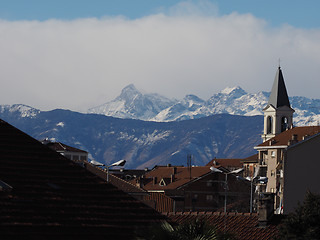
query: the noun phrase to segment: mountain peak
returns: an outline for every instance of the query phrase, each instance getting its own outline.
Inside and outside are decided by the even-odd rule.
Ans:
[[[246,94],[246,93],[240,86],[237,86],[233,87],[228,87],[222,90],[220,93],[224,94],[229,95],[232,93]]]
[[[122,89],[120,96],[119,96],[121,99],[130,100],[134,99],[137,95],[141,95],[141,92],[138,90],[137,89],[134,85],[135,84],[130,84],[128,85]]]

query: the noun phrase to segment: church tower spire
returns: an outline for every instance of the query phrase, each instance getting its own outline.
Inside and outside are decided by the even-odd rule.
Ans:
[[[279,66],[275,77],[271,92],[267,106],[263,109],[264,115],[264,132],[262,136],[263,141],[267,141],[267,140],[284,131],[292,127],[293,121],[293,115],[294,111],[291,107],[284,80],[282,72],[280,66]]]

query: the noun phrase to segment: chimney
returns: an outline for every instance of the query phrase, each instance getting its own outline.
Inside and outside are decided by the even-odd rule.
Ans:
[[[157,184],[157,177],[153,177],[153,185]]]
[[[177,173],[177,167],[173,167],[173,175]]]
[[[262,193],[259,195],[258,206],[258,215],[259,227],[265,228],[272,217],[274,213],[274,193]]]
[[[298,139],[298,138],[297,134],[293,134],[292,136],[292,140],[297,141]]]
[[[292,139],[288,141],[288,144],[289,146],[293,144],[298,143],[298,135],[297,134],[293,134],[291,138]]]
[[[302,139],[302,140],[306,140],[309,136],[308,134],[306,135],[304,135]]]
[[[142,183],[143,179],[139,178],[137,178],[136,181],[136,186],[140,188],[144,187],[143,186],[143,181]]]

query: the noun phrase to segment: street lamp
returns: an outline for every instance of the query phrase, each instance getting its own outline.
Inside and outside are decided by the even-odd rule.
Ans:
[[[226,213],[227,201],[227,178],[229,174],[237,174],[243,171],[244,169],[242,168],[231,171],[226,173],[226,172],[221,171],[221,170],[216,168],[212,166],[211,168],[210,166],[210,170],[213,172],[223,173],[225,176],[225,192],[224,209],[224,213]]]
[[[110,167],[119,166],[124,166],[126,162],[126,160],[120,160],[110,165],[106,165],[101,163],[94,160],[93,161],[92,159],[90,163],[95,166],[99,166],[104,167],[107,169],[107,182],[109,182],[109,169]]]

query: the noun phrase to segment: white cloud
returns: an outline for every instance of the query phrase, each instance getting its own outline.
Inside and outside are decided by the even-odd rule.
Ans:
[[[99,105],[116,97],[124,86],[131,83],[148,92],[156,92],[174,98],[180,98],[191,92],[205,99],[224,88],[238,85],[250,92],[270,91],[278,63],[280,57],[287,88],[290,95],[301,95],[319,98],[318,91],[320,83],[318,79],[320,62],[320,29],[311,30],[297,29],[286,25],[279,28],[272,28],[263,20],[248,14],[243,15],[236,13],[220,16],[215,6],[203,0],[198,6],[189,2],[180,4],[164,13],[160,13],[133,20],[119,17],[96,19],[79,19],[70,21],[50,20],[41,22],[35,21],[0,21],[0,79],[1,83],[0,94],[0,104],[24,103],[45,110],[57,108],[65,108],[84,111],[88,108]]]

